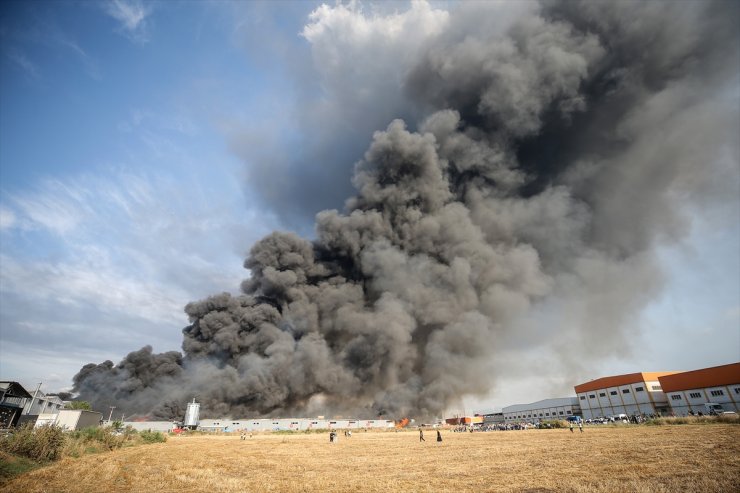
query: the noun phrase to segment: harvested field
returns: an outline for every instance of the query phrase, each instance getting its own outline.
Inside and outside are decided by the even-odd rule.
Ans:
[[[257,435],[243,442],[236,436],[171,437],[166,443],[135,447],[76,459],[67,458],[51,466],[27,473],[0,487],[2,492],[198,492],[343,492],[350,491],[379,492],[409,491],[420,492],[462,491],[529,492],[564,491],[585,492],[669,492],[686,491],[721,492],[740,491],[740,426],[732,425],[647,426],[588,427],[583,434],[565,429],[475,433],[443,432],[444,442],[436,443],[433,431],[425,433],[426,442],[420,444],[417,431],[355,433],[350,439],[340,435],[339,443],[329,444],[328,434]]]

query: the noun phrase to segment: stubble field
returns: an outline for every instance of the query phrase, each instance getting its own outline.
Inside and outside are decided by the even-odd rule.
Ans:
[[[170,438],[166,443],[129,448],[60,462],[16,478],[0,488],[4,492],[204,492],[215,493],[268,492],[445,492],[535,492],[558,491],[589,492],[669,492],[686,491],[719,492],[740,491],[740,425],[686,425],[654,427],[643,426],[587,427],[583,434],[566,430],[533,430],[466,434],[443,431],[444,442],[438,444],[432,431],[425,433],[426,442],[420,444],[417,431],[387,432],[355,432],[350,439],[340,434],[339,443],[329,444],[328,434],[258,435],[244,441],[237,436],[198,436]]]

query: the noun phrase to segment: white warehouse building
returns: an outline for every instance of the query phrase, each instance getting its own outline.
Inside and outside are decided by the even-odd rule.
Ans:
[[[521,422],[536,423],[542,421],[551,420],[566,419],[571,416],[581,416],[581,410],[577,397],[566,397],[564,398],[557,398],[547,399],[527,404],[518,404],[505,407],[502,410],[505,423],[517,423]]]
[[[373,420],[341,419],[297,418],[284,418],[250,419],[246,418],[238,419],[220,418],[222,419],[201,419],[198,424],[197,430],[230,432],[237,431],[302,431],[314,429],[318,430],[329,429],[347,429],[351,430],[368,428],[373,429],[391,429],[395,427],[395,421],[379,419]]]
[[[669,412],[669,405],[660,383],[659,378],[677,373],[678,372],[640,372],[600,378],[586,383],[574,386],[584,419],[615,416],[621,414],[633,415],[638,414],[664,414]]]
[[[678,416],[684,416],[690,413],[704,413],[708,411],[706,404],[712,404],[719,405],[722,411],[731,411],[740,412],[740,363],[725,365],[663,376],[659,379],[673,413]]]

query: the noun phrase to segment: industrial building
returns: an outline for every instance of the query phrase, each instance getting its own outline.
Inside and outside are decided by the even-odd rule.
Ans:
[[[502,410],[504,421],[506,423],[517,423],[522,422],[535,423],[548,420],[561,420],[566,419],[571,416],[581,416],[581,410],[577,397],[566,397],[564,398],[554,398],[542,400],[527,404],[518,404],[505,407]]]
[[[266,431],[298,431],[332,429],[391,429],[395,427],[395,421],[378,419],[373,420],[303,418],[247,419],[233,419],[223,418],[221,419],[208,419],[200,420],[197,429],[204,431],[220,431],[224,432],[241,431],[251,431],[255,432]]]
[[[33,399],[31,395],[20,383],[12,381],[2,381],[0,384],[0,428],[7,428],[16,426],[29,399]]]
[[[128,422],[122,422],[123,429],[129,427],[139,432],[145,431],[168,433],[179,427],[177,423],[169,421],[130,421]]]
[[[708,408],[704,405],[710,403],[719,404],[724,411],[731,411],[740,412],[740,362],[726,365],[672,374],[659,377],[660,384],[672,411],[676,416],[684,416],[690,413],[706,413]]]
[[[607,417],[623,414],[631,415],[640,414],[666,414],[670,412],[670,407],[661,386],[659,378],[679,373],[677,372],[640,372],[600,378],[575,386],[577,396],[584,419]]]
[[[459,416],[451,418],[448,418],[445,420],[446,424],[454,426],[466,426],[466,427],[483,425],[484,421],[484,416],[474,415],[476,416]]]
[[[25,415],[56,414],[64,407],[64,402],[57,395],[51,394],[46,394],[38,389],[37,389],[32,396],[31,400],[27,402],[22,413]]]
[[[494,426],[505,423],[503,412],[495,412],[482,415],[483,419],[483,424],[486,425]]]

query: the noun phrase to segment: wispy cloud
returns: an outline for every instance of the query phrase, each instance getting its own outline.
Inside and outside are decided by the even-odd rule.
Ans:
[[[149,38],[147,18],[151,13],[151,9],[138,0],[113,0],[105,4],[104,8],[106,13],[121,23],[120,28],[124,34],[134,41],[142,44],[148,42]]]
[[[186,303],[225,290],[234,292],[247,274],[241,267],[243,252],[269,229],[267,216],[257,210],[245,210],[238,186],[232,190],[193,171],[181,168],[176,177],[160,173],[116,169],[58,179],[47,178],[32,189],[4,192],[0,206],[0,235],[3,241],[0,256],[0,326],[0,359],[5,364],[1,371],[30,372],[29,363],[18,359],[8,366],[11,346],[31,348],[35,351],[54,350],[71,355],[56,372],[64,372],[68,382],[84,363],[109,358],[114,359],[146,344],[154,344],[156,351],[176,349],[181,341],[180,329],[188,322],[182,310]]]
[[[6,207],[0,206],[0,231],[12,228],[16,223],[16,216],[14,212]]]
[[[34,79],[39,79],[41,74],[38,66],[27,57],[24,53],[19,50],[10,48],[5,52],[6,56],[29,76]]]
[[[60,35],[58,40],[61,45],[66,47],[74,52],[85,68],[86,73],[92,78],[96,80],[101,80],[102,78],[97,62],[83,49],[79,45],[78,43]]]

